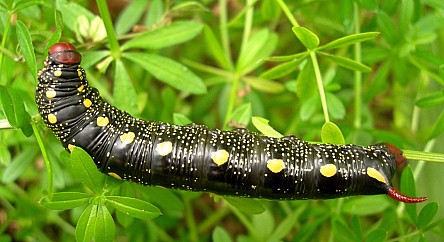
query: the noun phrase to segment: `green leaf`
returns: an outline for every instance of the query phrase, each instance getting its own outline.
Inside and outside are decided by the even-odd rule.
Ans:
[[[361,33],[349,35],[332,41],[324,45],[319,47],[318,50],[322,50],[335,49],[343,47],[361,42],[374,38],[379,35],[379,32],[368,32],[364,33]]]
[[[324,143],[337,144],[345,144],[345,140],[343,136],[341,131],[337,125],[332,122],[326,122],[322,127],[321,134],[322,142]]]
[[[26,26],[23,22],[19,20],[17,23],[16,28],[17,41],[18,41],[20,48],[25,60],[27,65],[29,68],[31,73],[34,78],[37,76],[37,71],[36,60],[33,46],[30,34]]]
[[[294,227],[296,224],[298,220],[297,220],[300,214],[305,210],[307,206],[302,204],[297,208],[299,209],[294,209],[291,213],[286,215],[284,220],[282,222],[281,221],[277,227],[269,237],[270,240],[274,240],[279,241],[284,239]]]
[[[412,170],[410,166],[406,166],[408,167],[405,167],[401,175],[401,179],[400,184],[402,193],[408,196],[415,197],[416,195],[414,179]],[[418,222],[417,221],[417,205],[415,204],[405,204],[406,210],[407,213],[414,223]]]
[[[114,90],[113,94],[114,98],[114,105],[118,108],[127,112],[133,115],[138,114],[137,101],[137,94],[133,85],[130,77],[121,59],[117,59],[115,62],[115,67]]]
[[[223,227],[215,226],[217,227],[213,230],[212,237],[212,241],[215,242],[228,242],[232,241],[232,240],[227,232],[225,231]]]
[[[115,27],[116,31],[117,34],[120,35],[124,34],[130,31],[132,27],[138,23],[144,13],[145,13],[147,5],[148,5],[148,1],[142,0],[135,0],[127,4],[125,8],[120,13],[116,21]]]
[[[123,56],[128,59],[138,64],[150,73],[159,80],[164,82],[179,90],[195,94],[203,94],[207,92],[206,87],[202,80],[192,72],[188,68],[177,62],[171,59],[167,58],[157,55],[142,53],[124,53]]]
[[[254,227],[254,233],[257,238],[262,241],[269,241],[270,236],[275,229],[275,224],[274,220],[273,215],[270,211],[266,209],[264,212],[252,216],[252,224]]]
[[[261,78],[249,76],[242,77],[244,78],[242,79],[247,83],[253,88],[262,92],[269,93],[279,93],[283,91],[284,91],[284,85],[278,82]]]
[[[72,31],[74,32],[77,31],[78,19],[83,16],[84,17],[90,22],[94,19],[94,14],[90,11],[79,4],[71,1],[69,2],[65,0],[57,0],[56,3],[56,9],[62,13],[63,13],[63,19],[64,25]]]
[[[71,153],[71,163],[74,173],[80,181],[96,194],[102,193],[104,187],[104,183],[106,176],[100,172],[98,170],[94,162],[87,152],[82,149],[76,146]]]
[[[385,241],[387,237],[388,233],[386,230],[380,229],[376,229],[372,231],[368,234],[368,235],[366,240],[364,241],[369,242],[376,242]]]
[[[20,151],[20,153],[16,156],[14,158],[11,163],[7,166],[2,175],[2,182],[4,183],[8,183],[12,182],[25,172],[25,170],[30,168],[32,162],[38,152],[38,147],[34,146],[29,146],[24,149]]]
[[[205,43],[206,43],[207,49],[212,56],[223,69],[229,70],[231,65],[230,60],[227,60],[226,55],[225,55],[222,47],[211,28],[206,25],[205,26],[203,30]]]
[[[90,242],[94,235],[94,231],[97,218],[97,213],[98,205],[90,204],[83,212],[78,221],[77,224],[75,232],[76,240],[78,242]]]
[[[284,136],[278,132],[274,129],[268,124],[269,122],[268,120],[260,117],[252,117],[252,122],[256,129],[257,129],[263,134],[269,137],[280,138]]]
[[[91,67],[96,64],[103,59],[110,56],[110,51],[108,50],[96,50],[98,51],[90,50],[92,51],[88,51],[82,55],[82,64],[81,64],[84,69],[87,69]]]
[[[10,95],[13,93],[8,92],[7,88],[3,86],[0,86],[0,97],[1,105],[8,121],[11,126],[17,128],[19,128],[24,125],[25,122],[29,122],[29,119],[27,120],[24,119],[26,111],[25,110],[24,104],[19,95]]]
[[[109,241],[113,241],[115,233],[115,226],[114,221],[110,213],[104,204],[99,204],[98,206],[97,215],[94,232],[95,236],[95,241],[101,241],[105,242]]]
[[[164,16],[163,1],[164,0],[152,0],[150,3],[149,9],[148,12],[145,17],[144,25],[148,28],[154,27],[159,23],[160,23],[163,16]]]
[[[122,212],[127,214],[132,217],[146,220],[147,219],[152,219],[162,214],[159,209],[150,203],[139,199],[129,197],[115,196],[106,196],[106,202],[118,210]]]
[[[444,132],[444,112],[441,112],[440,115],[435,123],[435,124],[431,133],[428,139],[429,140],[435,138]]]
[[[296,93],[300,100],[306,100],[311,98],[315,95],[318,95],[316,81],[312,63],[311,60],[307,60],[307,61],[299,74],[297,78],[296,85]]]
[[[340,99],[336,96],[331,93],[327,92],[326,93],[326,98],[328,105],[328,110],[331,115],[336,119],[342,119],[344,118],[346,114],[346,110],[344,105]]]
[[[426,96],[421,98],[416,101],[416,105],[419,107],[424,108],[434,107],[440,105],[444,103],[444,91],[441,90],[441,91],[431,93]]]
[[[193,123],[188,117],[182,114],[177,113],[173,113],[173,123],[176,125],[180,125],[182,126],[187,125]]]
[[[376,15],[377,24],[380,30],[381,30],[382,36],[389,44],[393,44],[397,42],[398,33],[397,29],[393,21],[387,14],[382,11],[378,11]]]
[[[293,27],[292,30],[294,33],[305,47],[309,50],[313,50],[317,47],[319,46],[319,38],[314,33],[307,29],[303,27]]]
[[[246,103],[236,108],[231,114],[229,118],[229,123],[234,122],[235,125],[239,125],[241,127],[246,127],[248,124],[251,118],[251,112],[252,112],[250,103]]]
[[[44,207],[55,210],[65,210],[74,208],[82,205],[87,204],[92,197],[91,195],[85,193],[75,192],[58,192],[60,193],[55,193],[44,196],[40,201],[40,202]]]
[[[370,72],[372,69],[369,67],[365,65],[348,58],[337,56],[322,52],[318,51],[320,52],[316,52],[318,55],[335,63],[341,66],[354,71],[366,72]]]
[[[422,229],[429,225],[430,223],[437,214],[438,210],[438,204],[435,202],[431,202],[422,208],[418,216],[417,223],[416,223],[419,229]]]
[[[273,56],[262,59],[266,61],[277,62],[286,62],[301,58],[304,58],[308,56],[309,54],[308,50],[303,52],[290,55],[280,56]]]
[[[303,100],[303,102],[301,108],[299,112],[299,115],[302,121],[308,121],[309,119],[321,105],[320,104],[320,99],[318,95],[314,95],[306,100]]]
[[[382,212],[390,206],[390,201],[384,196],[362,196],[364,197],[359,197],[351,199],[345,201],[342,207],[342,212],[353,215],[362,216],[377,214]]]
[[[292,73],[299,67],[301,63],[308,56],[308,52],[307,54],[302,56],[302,57],[276,66],[268,70],[260,75],[261,78],[270,79],[277,79],[283,77]]]
[[[187,21],[178,21],[169,25],[143,34],[139,36],[133,38],[128,41],[122,45],[122,50],[125,50],[133,48],[154,49],[160,49],[176,45],[181,43],[186,42],[196,37],[202,30],[203,24],[197,22]]]
[[[265,211],[265,207],[263,205],[260,201],[254,199],[237,197],[223,196],[224,200],[240,211],[247,214],[259,214]]]
[[[261,60],[269,56],[274,50],[277,44],[277,35],[271,32],[267,29],[262,29],[257,32],[249,39],[247,43],[241,51],[239,55],[238,61],[236,67],[237,71],[242,74],[247,74],[259,65]]]

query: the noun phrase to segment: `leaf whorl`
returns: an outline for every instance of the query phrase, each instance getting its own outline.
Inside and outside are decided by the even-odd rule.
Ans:
[[[400,193],[391,187],[390,180],[395,172],[396,162],[404,161],[400,150],[388,144],[379,144],[365,147],[353,145],[310,144],[293,136],[287,136],[280,139],[262,136],[244,129],[230,131],[210,130],[206,126],[193,124],[185,126],[171,125],[167,123],[137,119],[103,101],[97,90],[89,86],[84,71],[80,66],[81,56],[70,43],[59,43],[51,47],[44,67],[39,73],[39,82],[36,94],[36,101],[43,120],[68,150],[75,146],[81,147],[91,155],[99,170],[116,178],[133,181],[145,185],[160,185],[166,187],[190,190],[214,192],[220,194],[275,199],[324,199],[365,194],[388,194],[396,198]],[[422,198],[401,197],[400,201],[409,202],[419,202]]]

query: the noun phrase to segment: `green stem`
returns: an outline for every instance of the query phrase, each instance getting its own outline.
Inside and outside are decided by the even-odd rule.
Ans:
[[[251,31],[253,20],[254,7],[252,6],[246,11],[245,18],[244,30],[243,31],[242,40],[240,49],[240,53],[242,53],[246,46],[248,42],[251,32]],[[251,0],[247,0],[247,5],[251,5],[253,1]]]
[[[184,203],[185,211],[186,222],[189,230],[190,237],[190,241],[197,242],[199,237],[198,235],[198,231],[196,225],[194,216],[192,206],[189,199],[185,197],[182,198],[184,199],[182,199]]]
[[[35,136],[38,144],[42,153],[42,154],[45,164],[47,175],[47,189],[49,194],[52,194],[53,192],[53,175],[51,163],[48,155],[45,148],[41,137],[35,122],[32,119],[31,123],[33,130]]]
[[[225,58],[230,67],[230,70],[233,70],[233,66],[231,52],[229,41],[228,29],[227,20],[227,0],[219,0],[219,7],[220,13],[219,17],[220,27],[220,32],[223,51],[225,55]]]
[[[361,126],[362,121],[361,118],[362,114],[361,110],[362,106],[362,72],[358,71],[354,71],[354,91],[355,95],[354,106],[355,115],[354,116],[354,127],[358,130]],[[361,33],[360,32],[359,9],[357,4],[355,1],[354,6],[354,20],[355,26],[354,30],[355,34]],[[354,60],[358,62],[359,63],[361,63],[362,59],[361,46],[361,42],[357,42],[354,46]]]
[[[215,226],[216,225],[225,217],[230,213],[230,210],[228,208],[224,207],[223,209],[217,210],[212,213],[203,221],[198,225],[197,230],[199,234],[201,234],[210,228]]]
[[[299,27],[299,25],[298,23],[288,8],[288,7],[284,2],[283,0],[277,0],[277,2],[280,6],[286,16],[292,24],[295,27]]]
[[[325,92],[323,85],[322,76],[320,70],[319,65],[317,61],[316,53],[312,51],[311,53],[310,51],[310,55],[314,69],[316,79],[317,83],[323,111],[325,120],[325,122],[329,122],[330,121],[329,119],[328,108],[326,99]]]
[[[2,48],[5,48],[6,42],[7,38],[8,40],[8,36],[10,25],[10,20],[11,16],[8,11],[8,13],[7,20],[4,27],[3,35],[1,45]],[[0,52],[0,67],[3,71],[4,70],[3,65],[3,60],[4,56],[3,52]],[[6,85],[7,84],[7,80],[3,80],[5,81],[0,81],[1,86],[2,85]]]
[[[120,59],[121,54],[120,49],[112,21],[110,15],[106,1],[107,0],[97,0],[98,9],[104,23],[105,28],[107,33],[107,37],[110,48],[111,54],[114,60],[119,59]]]
[[[437,162],[444,163],[444,154],[421,151],[403,150],[403,156],[404,156],[409,160],[420,160],[430,162]],[[432,144],[433,146],[433,143],[428,142],[426,148]]]

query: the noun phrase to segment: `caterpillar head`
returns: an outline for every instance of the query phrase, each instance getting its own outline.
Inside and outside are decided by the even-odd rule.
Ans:
[[[81,57],[80,53],[76,51],[75,47],[70,43],[64,42],[60,42],[51,46],[49,50],[49,60],[60,64],[71,65],[79,64],[81,61]]]

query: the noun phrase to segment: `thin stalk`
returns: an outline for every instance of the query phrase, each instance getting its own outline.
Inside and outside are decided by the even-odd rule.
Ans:
[[[233,213],[245,227],[251,236],[253,236],[256,241],[260,241],[255,232],[255,230],[252,224],[243,213],[242,213],[237,209],[229,205],[232,210]]]
[[[361,127],[362,119],[361,117],[362,115],[362,72],[358,71],[354,71],[354,91],[355,95],[354,104],[354,113],[355,111],[354,120],[354,126],[357,130]],[[355,24],[354,31],[356,34],[360,33],[359,9],[357,4],[355,1],[354,6],[354,22]],[[354,60],[358,62],[359,63],[361,63],[362,59],[362,57],[361,42],[359,42],[354,45]]]
[[[9,32],[11,15],[9,14],[8,13],[8,17],[4,27],[3,38],[2,37],[1,47],[4,48],[5,48],[6,41],[8,38],[8,34]],[[4,56],[3,52],[0,52],[0,67],[3,71],[4,70],[3,65],[3,60]],[[0,81],[0,84],[5,85],[7,84],[7,80],[3,80],[5,81]]]
[[[198,225],[197,230],[199,234],[201,234],[210,228],[213,227],[219,223],[220,223],[220,221],[230,213],[230,210],[228,208],[224,207],[223,209],[217,210],[212,213],[210,213],[208,217]]]
[[[199,237],[192,208],[192,206],[189,199],[185,197],[183,197],[183,199],[185,210],[186,223],[188,227],[190,236],[189,240],[195,242],[199,241]]]
[[[444,154],[439,153],[435,153],[423,151],[403,150],[403,156],[404,156],[409,160],[420,160],[430,162],[437,162],[444,163]],[[434,144],[434,141],[429,141],[426,146],[426,149]]]
[[[310,55],[314,69],[316,79],[317,83],[323,111],[324,115],[325,122],[329,122],[330,121],[329,119],[328,108],[326,99],[325,92],[323,85],[322,77],[317,59],[315,52],[310,52]]]
[[[119,59],[120,59],[121,54],[120,49],[112,21],[110,15],[106,1],[107,0],[97,0],[98,9],[104,23],[105,29],[106,29],[108,42],[110,46],[111,56],[112,56],[114,60]]]
[[[233,70],[233,66],[231,52],[229,41],[228,29],[227,20],[227,0],[219,0],[219,9],[220,13],[219,17],[220,27],[220,32],[223,51],[225,55],[225,58],[230,67],[230,70]]]
[[[286,16],[292,24],[295,27],[299,27],[299,25],[298,23],[288,8],[288,7],[284,2],[283,0],[277,0],[277,2],[280,6]]]
[[[35,122],[32,119],[31,123],[33,130],[35,136],[43,157],[47,174],[47,189],[49,194],[52,194],[53,192],[53,177],[52,166],[48,155],[45,148],[41,137]]]
[[[234,76],[230,91],[229,101],[228,104],[224,120],[224,127],[227,128],[227,125],[229,121],[229,119],[234,109],[235,104],[238,97],[238,95],[237,95],[240,82],[240,78],[239,74],[235,73],[237,74]],[[241,44],[241,52],[245,47],[248,42],[250,35],[253,22],[253,18],[254,8],[252,7],[247,10],[247,11],[245,15],[245,21],[243,33],[243,36]],[[247,5],[252,3],[252,0],[248,0]]]

